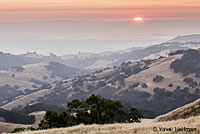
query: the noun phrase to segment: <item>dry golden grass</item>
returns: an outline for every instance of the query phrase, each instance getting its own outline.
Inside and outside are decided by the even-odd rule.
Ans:
[[[182,119],[175,121],[161,122],[157,122],[154,120],[142,120],[142,123],[119,124],[101,125],[88,125],[90,126],[81,125],[73,127],[64,128],[56,129],[45,130],[32,132],[24,132],[20,134],[199,134],[200,132],[200,116],[198,117],[192,117],[188,119]],[[191,132],[185,131],[176,132],[174,131],[168,131],[162,132],[164,131],[159,131],[159,127],[168,128],[180,127],[195,128],[198,130],[196,131]],[[153,128],[157,127],[157,131],[153,131]]]
[[[183,56],[181,55],[177,55],[167,58],[160,59],[149,66],[150,68],[139,73],[135,75],[133,75],[125,79],[126,84],[126,88],[128,88],[134,83],[138,83],[136,82],[142,83],[146,83],[148,86],[148,88],[141,88],[140,86],[134,89],[136,89],[140,91],[144,91],[153,94],[153,90],[155,87],[164,88],[167,90],[174,90],[174,88],[169,88],[168,86],[169,84],[173,84],[174,87],[181,85],[181,87],[187,87],[188,85],[184,82],[183,81],[185,77],[183,77],[181,73],[175,73],[173,69],[170,69],[170,65],[174,60],[179,59]],[[156,75],[160,75],[164,76],[164,80],[158,83],[153,82],[153,78],[157,77],[156,76]],[[200,81],[199,79],[195,79],[195,77],[194,76],[190,76],[196,81]],[[191,91],[195,89],[190,88]]]
[[[159,122],[160,121],[168,121],[182,119],[191,117],[200,116],[200,99],[197,100],[191,103],[176,109],[164,115],[158,116],[155,120]]]
[[[199,117],[200,111],[200,99],[199,99],[195,101],[187,105],[186,105],[164,115],[160,116],[153,120],[143,119],[141,123],[136,123],[118,124],[98,125],[87,125],[89,126],[81,125],[72,127],[55,129],[44,130],[32,132],[28,131],[20,134],[200,134],[200,115]],[[183,128],[183,127],[187,128],[196,129],[195,131],[176,131],[175,128]],[[44,113],[40,112],[42,113],[34,113],[36,114],[43,115]],[[169,129],[164,131],[164,129]],[[164,128],[161,130],[160,129],[160,128]],[[39,115],[38,118],[40,117],[41,118]],[[153,130],[156,129],[156,131]],[[183,119],[186,118],[188,119]]]
[[[34,115],[36,120],[34,124],[32,126],[33,128],[37,128],[40,122],[43,118],[46,112],[45,111],[42,111],[38,112],[34,112],[28,115]]]
[[[18,124],[10,123],[0,122],[0,134],[4,132],[11,132],[16,128],[25,127],[23,128],[31,127],[31,125],[26,125]]]

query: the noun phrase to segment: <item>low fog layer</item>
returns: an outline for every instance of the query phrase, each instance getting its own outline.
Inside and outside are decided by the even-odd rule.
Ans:
[[[139,23],[134,22],[130,21],[124,22],[77,22],[57,21],[52,22],[41,22],[7,23],[0,23],[0,43],[1,41],[0,50],[2,51],[17,54],[36,51],[37,53],[48,54],[52,52],[58,55],[68,54],[82,52],[95,52],[112,51],[124,49],[132,47],[136,47],[145,46],[158,43],[165,42],[179,35],[184,35],[191,34],[200,33],[200,29],[195,28],[200,24],[200,21],[146,21]]]

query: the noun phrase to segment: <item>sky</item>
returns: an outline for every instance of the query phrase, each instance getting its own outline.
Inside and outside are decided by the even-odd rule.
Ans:
[[[200,34],[200,0],[122,0],[0,0],[0,51],[18,54],[35,51],[35,52],[47,55],[50,53],[54,53],[58,55],[62,55],[81,52],[99,52],[120,50],[135,47],[146,46],[165,42],[177,36],[192,34]],[[136,17],[141,17],[145,20],[141,22],[135,22],[132,20]]]
[[[28,21],[53,21],[57,20],[86,21],[127,21],[132,19],[137,16],[143,17],[147,20],[200,20],[200,0],[0,0],[0,22],[5,22]]]

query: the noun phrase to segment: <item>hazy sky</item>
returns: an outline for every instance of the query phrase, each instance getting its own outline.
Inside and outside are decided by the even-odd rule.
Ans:
[[[6,22],[13,21],[30,21],[53,20],[84,20],[95,21],[99,20],[104,21],[127,21],[137,16],[141,16],[148,20],[200,20],[200,0],[0,0],[0,21]]]
[[[133,21],[121,22],[118,21],[114,22],[105,22],[71,21],[63,21],[41,22],[0,23],[0,51],[8,52],[13,53],[24,53],[28,51],[32,52],[35,51],[39,53],[45,54],[49,54],[51,52],[55,53],[59,55],[82,52],[98,52],[119,50],[134,47],[150,45],[167,41],[179,35],[196,34],[200,33],[200,21],[178,21],[166,20],[164,21],[145,21],[141,23],[131,22]]]
[[[48,54],[51,52],[55,53],[59,55],[79,52],[98,52],[124,49],[132,47],[144,46],[164,42],[179,35],[196,34],[200,33],[200,0],[0,0],[0,51],[15,53],[24,53],[28,51],[35,51],[39,53]],[[144,21],[139,23],[134,22],[132,18],[139,17],[144,17]]]

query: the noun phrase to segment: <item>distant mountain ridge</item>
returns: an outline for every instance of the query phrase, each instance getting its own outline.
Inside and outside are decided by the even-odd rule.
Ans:
[[[179,36],[169,41],[170,42],[178,42],[182,43],[189,42],[200,42],[200,34],[193,34],[191,35]]]
[[[129,61],[135,61],[143,59],[147,59],[152,58],[150,59],[155,59],[161,56],[166,56],[171,52],[178,50],[184,50],[192,48],[200,48],[200,42],[182,43],[176,42],[172,42],[170,43],[164,43],[147,47],[134,48],[130,48],[122,51],[98,53],[81,53],[72,55],[58,56],[54,55],[48,56],[46,56],[42,58],[31,58],[34,62],[37,61],[54,61],[59,62],[68,66],[75,67],[80,69],[89,70],[95,70],[102,69],[108,67],[119,66],[122,62]],[[21,57],[25,59],[30,58],[30,54],[26,55],[24,55]]]
[[[123,50],[98,53],[85,53],[71,54],[60,56],[58,56],[52,53],[51,52],[49,56],[47,56],[35,53],[37,52],[23,54],[19,55],[14,55],[6,53],[0,53],[0,69],[3,69],[12,67],[38,63],[43,62],[57,62],[69,66],[83,70],[92,70],[92,71],[105,68],[108,67],[119,66],[122,62],[129,61],[135,61],[143,59],[147,59],[152,58],[150,59],[155,59],[161,56],[166,56],[171,52],[178,50],[195,49],[200,48],[200,35],[198,34],[193,34],[195,35],[181,36],[177,37],[173,39],[168,42],[150,46],[146,47],[135,47]]]

